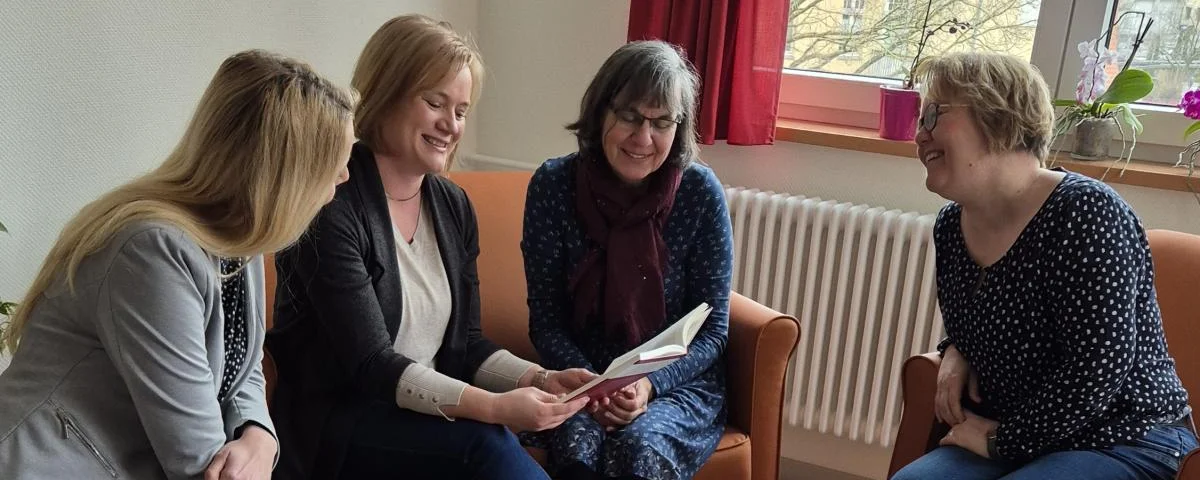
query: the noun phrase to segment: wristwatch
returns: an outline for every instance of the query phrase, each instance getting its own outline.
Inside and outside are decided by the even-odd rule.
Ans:
[[[532,380],[531,385],[541,390],[546,391],[545,387],[545,383],[548,378],[550,371],[545,369],[542,369],[536,372]]]
[[[994,429],[987,433],[986,438],[986,447],[989,458],[993,460],[1000,460],[1000,455],[996,447],[996,430]]]

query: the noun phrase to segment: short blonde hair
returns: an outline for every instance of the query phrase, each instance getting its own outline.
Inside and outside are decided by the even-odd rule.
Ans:
[[[306,64],[268,52],[253,50],[234,54],[222,63],[205,91],[179,143],[163,163],[154,170],[111,191],[84,207],[63,229],[6,330],[3,344],[13,351],[41,295],[62,276],[72,288],[74,274],[84,258],[99,250],[124,227],[138,221],[161,221],[179,227],[207,253],[227,257],[247,257],[283,249],[298,240],[324,204],[344,159],[339,157],[347,146],[346,128],[353,114],[353,95],[317,75]]]
[[[963,52],[930,59],[918,66],[917,76],[920,80],[924,102],[967,104],[977,126],[987,140],[989,152],[1027,151],[1044,161],[1048,156],[1053,132],[1054,114],[1050,91],[1040,72],[1028,62],[1014,56],[1005,54]]]
[[[381,26],[368,41],[356,63],[351,85],[361,96],[355,115],[355,130],[358,138],[373,150],[380,148],[381,129],[384,122],[402,100],[410,98],[419,92],[433,87],[448,75],[467,67],[472,75],[471,104],[475,105],[482,87],[484,69],[480,55],[467,39],[453,30],[449,23],[436,21],[418,13],[393,18]],[[454,156],[452,151],[447,168],[452,164]]]

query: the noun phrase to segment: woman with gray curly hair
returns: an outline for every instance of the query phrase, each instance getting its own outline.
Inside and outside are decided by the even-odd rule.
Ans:
[[[1145,232],[1131,207],[1106,184],[1075,173],[1041,167],[1049,149],[1053,111],[1049,91],[1040,74],[1026,61],[1000,54],[960,53],[929,61],[922,66],[924,106],[916,139],[928,189],[951,201],[938,215],[934,232],[938,294],[947,336],[938,346],[942,356],[935,402],[936,417],[951,427],[938,448],[896,473],[893,479],[1042,479],[1046,478],[1173,479],[1183,456],[1197,445],[1185,391],[1167,349],[1154,289],[1154,273]]]
[[[604,63],[584,95],[578,120],[567,127],[577,135],[579,152],[547,161],[537,170],[528,188],[522,245],[528,283],[531,339],[547,369],[585,368],[593,371],[662,331],[702,301],[714,308],[691,344],[686,356],[596,403],[547,433],[526,436],[526,441],[549,448],[549,471],[563,478],[691,478],[714,451],[725,424],[725,376],[723,356],[728,330],[728,308],[732,263],[732,231],[722,186],[710,168],[698,164],[695,125],[697,78],[692,68],[673,46],[652,40],[623,45]]]

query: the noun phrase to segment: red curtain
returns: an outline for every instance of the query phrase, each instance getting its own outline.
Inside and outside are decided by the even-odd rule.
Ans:
[[[684,49],[701,76],[698,127],[701,143],[711,144],[718,139],[725,139],[729,144],[758,145],[773,144],[788,17],[789,0],[631,0],[628,41],[655,39],[667,41]]]

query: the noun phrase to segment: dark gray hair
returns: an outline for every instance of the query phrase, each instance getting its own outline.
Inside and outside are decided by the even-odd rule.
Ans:
[[[585,158],[604,158],[603,146],[604,124],[607,111],[632,108],[640,104],[666,109],[679,120],[671,150],[665,163],[683,167],[699,156],[696,129],[696,108],[699,79],[694,68],[677,47],[663,41],[635,41],[620,47],[604,63],[593,79],[582,100],[579,119],[565,127],[576,135],[580,152]]]

